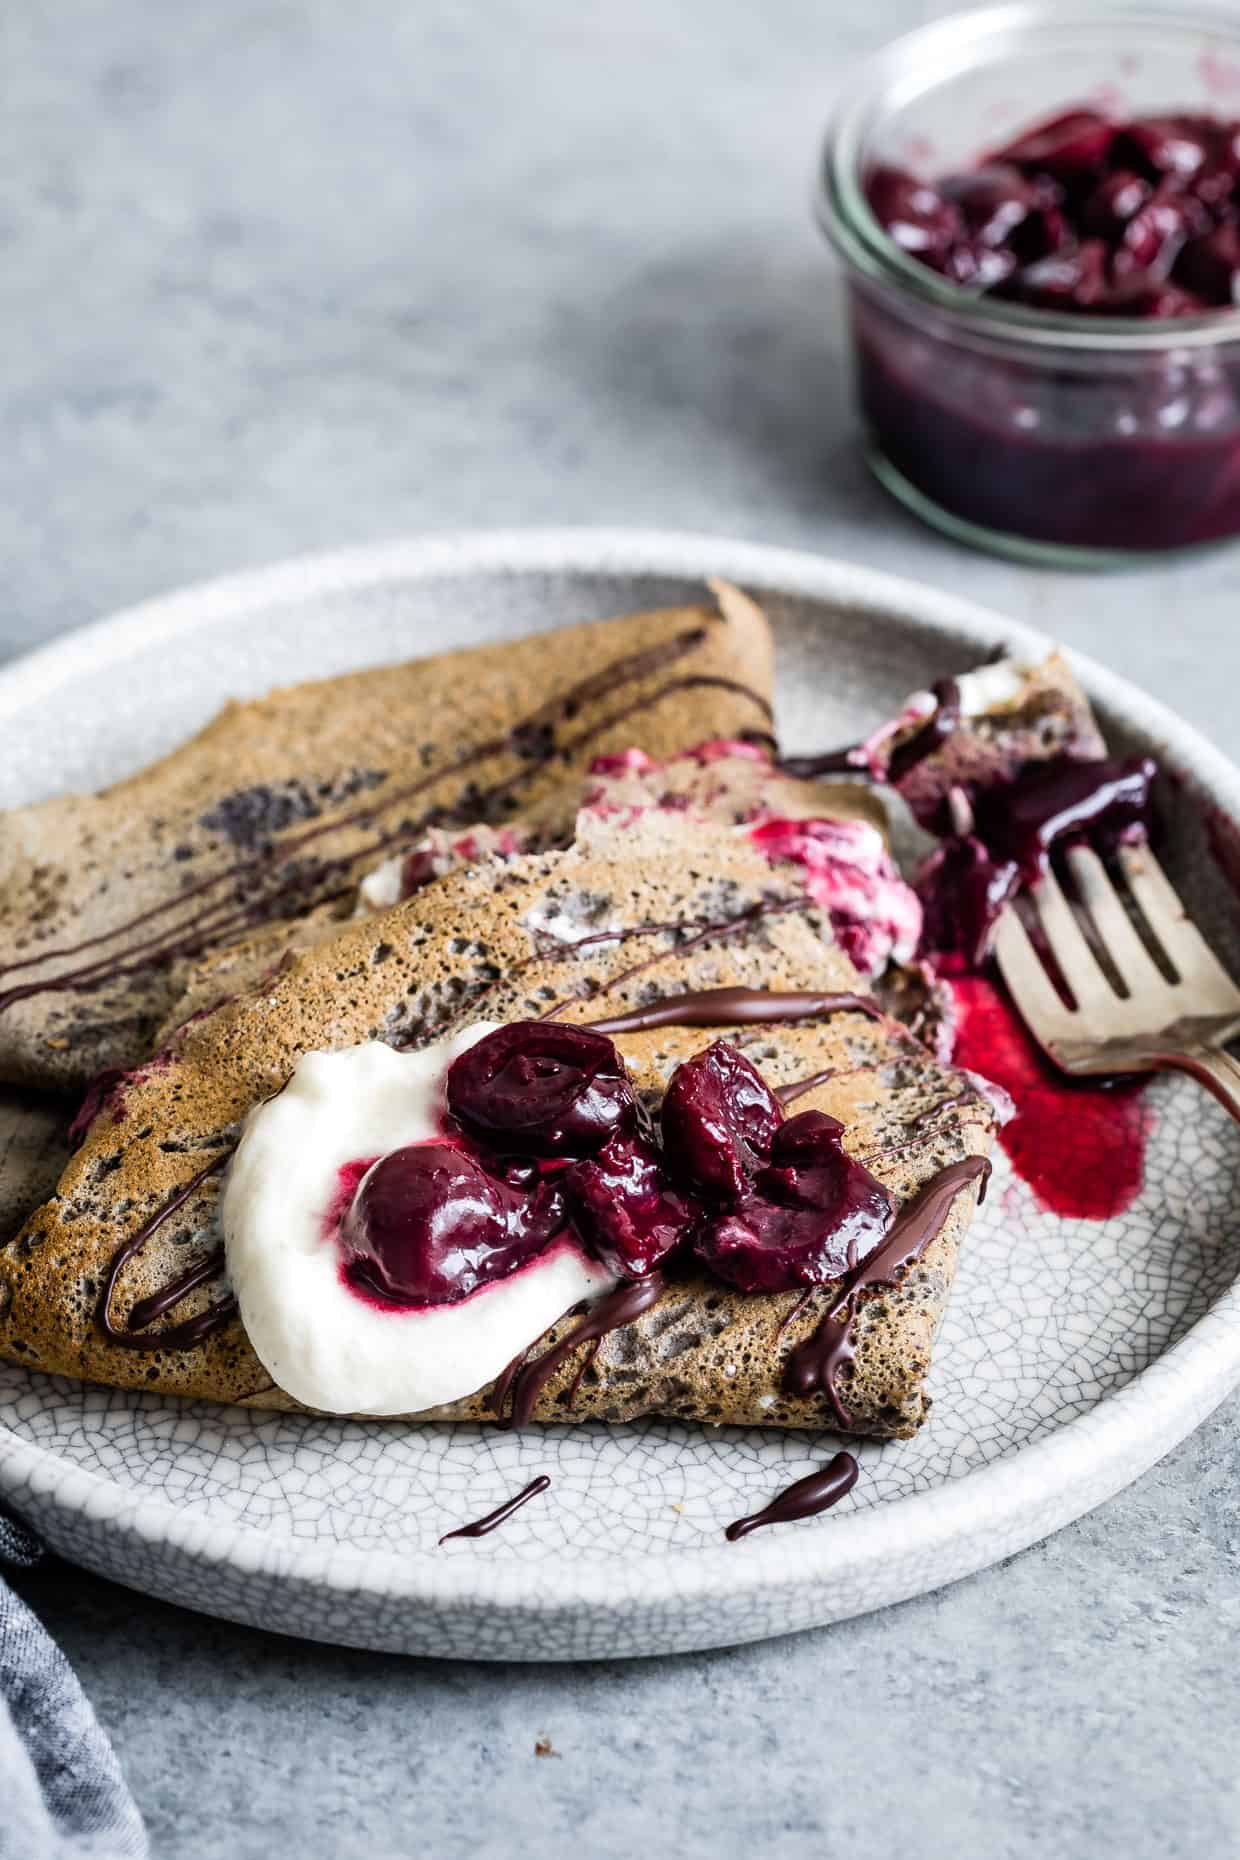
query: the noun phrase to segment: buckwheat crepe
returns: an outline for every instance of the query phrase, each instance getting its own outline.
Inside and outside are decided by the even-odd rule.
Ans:
[[[769,733],[772,666],[767,622],[751,601],[721,584],[717,605],[660,610],[296,686],[228,707],[184,747],[99,795],[71,795],[0,815],[0,1081],[79,1088],[105,1067],[131,1067],[146,1057],[184,982],[178,964],[355,892],[359,878],[391,849],[437,823],[505,823],[520,813],[537,839],[569,836],[583,772],[598,754],[638,746],[664,756],[703,738]]]
[[[885,838],[887,822],[882,802],[874,791],[855,782],[798,779],[782,774],[770,758],[729,754],[706,758],[692,751],[653,761],[652,769],[621,769],[604,779],[590,773],[576,786],[577,812],[573,836],[590,833],[590,814],[620,831],[638,814],[653,809],[672,816],[671,827],[679,841],[690,822],[742,828],[761,818],[809,819],[817,817],[865,822]],[[186,1020],[259,983],[293,955],[339,934],[342,925],[379,907],[370,902],[391,887],[389,906],[421,884],[489,856],[511,857],[511,850],[533,850],[548,839],[548,822],[523,818],[500,830],[510,850],[498,851],[495,831],[471,826],[459,833],[434,829],[417,839],[400,841],[395,853],[342,902],[323,905],[299,919],[267,925],[228,945],[180,965],[176,977],[181,987],[152,1043],[160,1051]],[[555,806],[568,810],[574,794],[568,779]],[[407,876],[411,863],[419,867],[416,883]],[[659,831],[654,822],[647,822],[647,835]],[[632,750],[616,761],[632,761]]]
[[[158,1331],[223,1296],[210,1279],[143,1331],[138,1350],[110,1341],[98,1324],[100,1300],[116,1252],[195,1181],[187,1197],[125,1264],[109,1305],[113,1327],[214,1249],[221,1172],[202,1173],[229,1153],[249,1109],[281,1088],[302,1053],[374,1039],[418,1047],[473,1021],[533,1018],[564,1001],[563,1020],[584,1023],[687,990],[727,987],[848,992],[864,987],[791,870],[772,867],[747,841],[724,829],[654,814],[619,830],[596,818],[570,850],[492,861],[451,873],[391,910],[359,921],[289,960],[261,986],[182,1027],[165,1053],[104,1098],[55,1194],[0,1254],[0,1355],[36,1368],[100,1382],[270,1408],[295,1408],[255,1358],[238,1318],[187,1348],[158,1348]],[[938,1062],[898,1022],[841,1010],[807,1021],[709,1029],[673,1026],[616,1036],[637,1085],[656,1101],[677,1063],[720,1037],[735,1041],[775,1088],[827,1074],[796,1106],[825,1110],[845,1123],[845,1143],[905,1204],[946,1164],[988,1149],[996,1114],[972,1078]],[[605,1338],[569,1406],[579,1351],[549,1379],[532,1413],[534,1421],[625,1420],[652,1413],[712,1422],[808,1427],[833,1424],[821,1398],[789,1395],[782,1376],[789,1351],[814,1328],[830,1297],[822,1290],[797,1312],[798,1294],[743,1294],[703,1275],[672,1283],[654,1308]],[[896,1288],[861,1303],[855,1326],[856,1362],[845,1386],[852,1432],[880,1436],[912,1434],[928,1412],[924,1377],[977,1191],[970,1185],[957,1196],[940,1231]],[[433,1414],[493,1421],[489,1389]],[[534,1357],[562,1333],[563,1323],[534,1346]]]

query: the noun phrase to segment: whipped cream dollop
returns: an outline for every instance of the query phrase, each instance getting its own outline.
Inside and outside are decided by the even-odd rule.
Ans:
[[[442,1136],[445,1074],[452,1061],[495,1028],[482,1021],[419,1052],[398,1052],[377,1041],[303,1056],[282,1092],[251,1112],[229,1171],[221,1206],[228,1270],[250,1344],[277,1385],[304,1405],[324,1412],[375,1415],[412,1414],[468,1396],[485,1386],[575,1303],[610,1290],[617,1279],[565,1233],[509,1274],[451,1303],[403,1307],[368,1299],[347,1282],[339,1236],[342,1168]]]
[[[1025,692],[1028,681],[1037,668],[1034,664],[1013,658],[1005,658],[959,675],[956,680],[961,715],[966,718],[978,717],[1017,702]]]
[[[959,714],[964,719],[974,719],[1018,702],[1025,693],[1029,679],[1038,670],[1037,663],[1007,657],[957,675],[954,681]],[[920,690],[909,697],[898,719],[883,728],[888,736],[909,725],[925,721],[938,707],[938,698],[931,690]]]

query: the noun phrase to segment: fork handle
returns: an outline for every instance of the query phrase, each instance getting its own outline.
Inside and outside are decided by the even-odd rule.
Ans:
[[[1199,1081],[1220,1101],[1236,1120],[1240,1122],[1240,1061],[1223,1049],[1201,1045],[1192,1047],[1180,1052],[1161,1054],[1154,1063],[1157,1069],[1185,1072]]]

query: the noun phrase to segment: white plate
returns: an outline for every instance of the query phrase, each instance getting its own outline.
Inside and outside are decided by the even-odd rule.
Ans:
[[[1240,1299],[1231,1220],[1240,1201],[1240,1141],[1220,1108],[1187,1081],[1157,1082],[1145,1190],[1126,1216],[1103,1224],[1047,1216],[1022,1184],[1002,1173],[969,1241],[933,1367],[934,1418],[915,1441],[861,1449],[863,1473],[849,1501],[826,1517],[725,1544],[721,1527],[834,1450],[830,1438],[652,1424],[500,1434],[272,1416],[91,1389],[0,1365],[0,1490],[65,1556],[144,1591],[223,1616],[309,1637],[432,1655],[539,1659],[663,1653],[753,1639],[850,1615],[938,1586],[1021,1548],[1112,1495],[1180,1441],[1240,1378]],[[707,538],[601,531],[477,535],[418,541],[302,561],[187,591],[90,628],[0,673],[0,805],[114,778],[173,743],[231,693],[696,594],[702,577],[722,573],[760,594],[777,629],[784,738],[802,749],[842,741],[929,677],[962,668],[1001,639],[1029,652],[1045,643],[1029,630],[919,586],[816,557]],[[1233,901],[1205,853],[1207,807],[1240,818],[1240,775],[1189,728],[1111,674],[1079,664],[1116,743],[1151,744],[1186,780],[1175,788],[1178,873],[1234,969]],[[439,1533],[492,1507],[542,1470],[554,1484],[490,1538],[436,1548]]]

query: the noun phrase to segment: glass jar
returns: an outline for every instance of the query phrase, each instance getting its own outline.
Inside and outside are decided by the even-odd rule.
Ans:
[[[1066,567],[1111,566],[1240,534],[1240,308],[1154,322],[1053,312],[972,294],[906,254],[881,227],[866,201],[863,182],[872,165],[891,164],[925,178],[974,167],[984,152],[1032,124],[1083,104],[1121,116],[1190,111],[1240,118],[1240,14],[1022,4],[946,18],[887,47],[855,75],[825,139],[818,198],[820,221],[844,263],[859,405],[870,463],[878,478],[918,515],[968,543]]]

